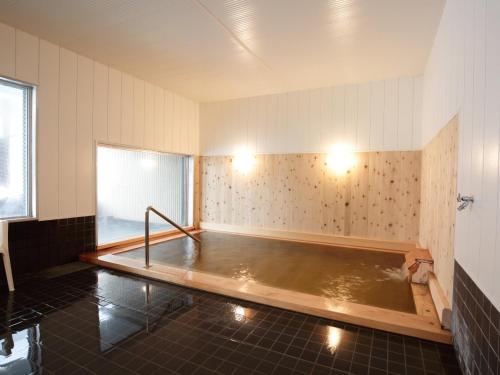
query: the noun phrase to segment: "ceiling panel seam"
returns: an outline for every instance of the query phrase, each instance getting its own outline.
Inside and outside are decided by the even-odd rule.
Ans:
[[[257,60],[267,69],[276,76],[279,76],[279,78],[282,82],[286,82],[282,75],[278,75],[276,71],[269,66],[266,62],[240,39],[231,29],[228,25],[227,25],[214,13],[200,0],[191,0],[196,4],[218,24],[225,32],[229,34],[232,39],[235,40],[238,45]]]

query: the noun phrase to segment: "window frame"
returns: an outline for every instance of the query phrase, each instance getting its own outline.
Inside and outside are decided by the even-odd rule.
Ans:
[[[37,202],[36,179],[36,127],[35,123],[36,115],[36,86],[29,84],[29,83],[11,79],[0,75],[0,85],[8,86],[24,90],[26,97],[26,116],[27,126],[26,137],[27,149],[26,162],[27,171],[26,175],[27,205],[27,210],[26,215],[4,217],[0,217],[0,220],[6,220],[10,222],[20,221],[37,220]]]

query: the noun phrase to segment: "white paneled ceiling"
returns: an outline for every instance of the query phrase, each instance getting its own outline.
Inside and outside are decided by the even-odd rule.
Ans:
[[[445,0],[1,0],[0,5],[0,21],[14,26],[75,51],[197,100],[208,101],[273,93],[301,89],[421,74],[429,54]]]

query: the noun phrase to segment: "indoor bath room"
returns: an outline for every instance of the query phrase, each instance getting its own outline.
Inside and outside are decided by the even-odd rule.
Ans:
[[[0,375],[138,374],[375,375],[500,375],[500,0],[1,0],[0,5]]]

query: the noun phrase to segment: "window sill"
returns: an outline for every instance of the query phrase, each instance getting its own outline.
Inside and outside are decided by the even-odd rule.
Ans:
[[[34,221],[38,221],[38,218],[36,217],[10,217],[5,218],[0,218],[0,221],[6,221],[10,223],[15,222]]]

